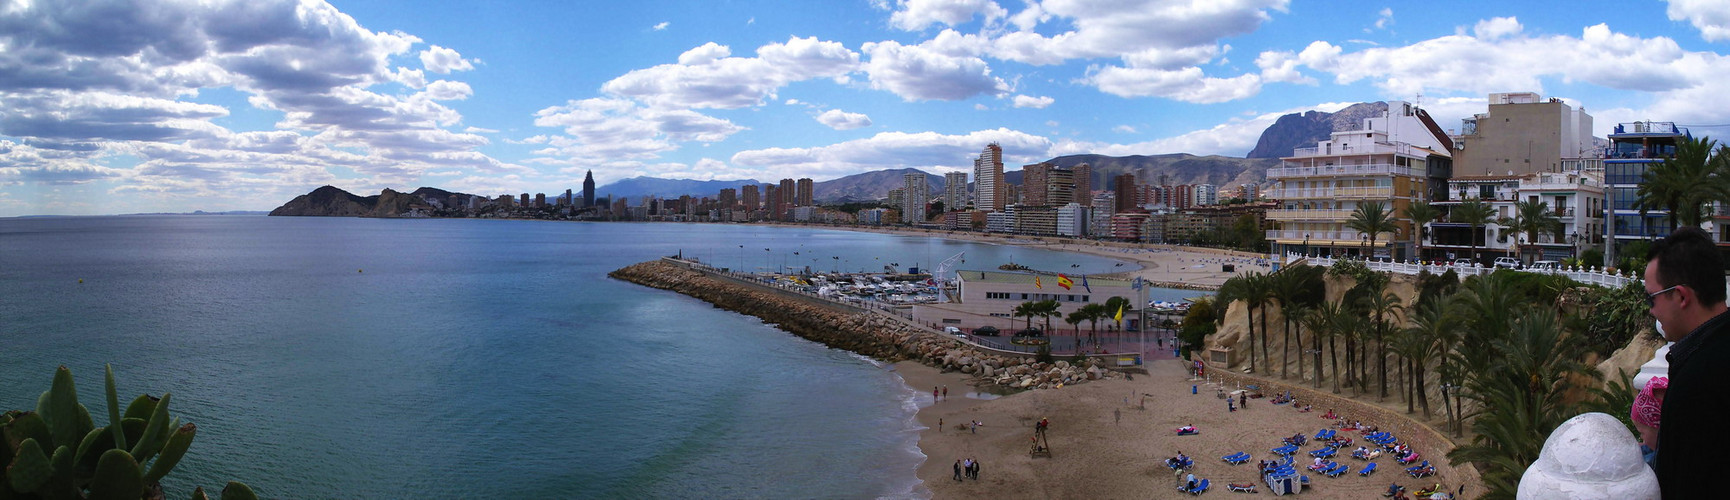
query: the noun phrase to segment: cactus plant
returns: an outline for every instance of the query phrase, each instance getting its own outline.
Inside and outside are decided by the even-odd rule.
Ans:
[[[10,411],[0,414],[0,500],[17,498],[134,500],[163,497],[159,481],[172,471],[189,450],[198,428],[190,423],[182,424],[167,413],[172,397],[167,392],[160,397],[139,395],[121,412],[112,366],[106,369],[107,426],[96,427],[87,408],[79,403],[71,371],[62,365],[56,372],[50,389],[39,397],[34,411]],[[250,488],[240,482],[230,482],[222,493],[223,500],[247,500],[257,498]],[[206,498],[201,488],[192,493],[197,500]]]

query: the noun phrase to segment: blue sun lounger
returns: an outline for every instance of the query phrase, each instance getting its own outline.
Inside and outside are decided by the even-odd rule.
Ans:
[[[1200,479],[1200,480],[1195,489],[1187,491],[1190,495],[1198,495],[1208,490],[1210,486],[1210,481],[1207,479]]]
[[[1233,465],[1239,465],[1244,463],[1251,458],[1251,454],[1244,452],[1238,452],[1231,455],[1221,457],[1222,461],[1226,462]]]
[[[1330,477],[1337,477],[1349,470],[1349,466],[1345,464],[1338,464],[1335,466],[1324,473]]]
[[[1364,467],[1358,474],[1361,476],[1367,476],[1375,472],[1377,468],[1377,463],[1371,462]]]

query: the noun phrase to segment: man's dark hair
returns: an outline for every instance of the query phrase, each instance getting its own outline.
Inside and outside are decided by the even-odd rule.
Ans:
[[[1726,302],[1726,286],[1724,260],[1719,250],[1706,232],[1696,227],[1684,227],[1676,230],[1651,247],[1646,259],[1657,261],[1657,278],[1661,287],[1684,285],[1691,289],[1703,304],[1714,305]]]

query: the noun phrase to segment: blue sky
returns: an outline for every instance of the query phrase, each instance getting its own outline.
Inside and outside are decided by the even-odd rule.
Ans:
[[[0,0],[0,216],[268,209],[326,183],[363,195],[428,186],[479,194],[563,192],[591,169],[601,184],[641,175],[712,180],[810,177],[821,181],[875,169],[913,167],[936,173],[965,169],[988,142],[1003,144],[1009,168],[1063,154],[1246,154],[1263,128],[1282,114],[1388,99],[1420,102],[1448,129],[1485,108],[1487,93],[1531,91],[1566,100],[1592,114],[1600,137],[1617,122],[1658,119],[1691,126],[1697,135],[1720,135],[1730,124],[1730,3],[1703,0],[1574,2],[1563,8],[1536,2],[1389,2],[1269,0],[900,0],[615,2]]]

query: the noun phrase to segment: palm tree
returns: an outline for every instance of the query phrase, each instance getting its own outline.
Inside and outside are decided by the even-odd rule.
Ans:
[[[1096,338],[1097,324],[1100,320],[1111,317],[1115,312],[1107,312],[1106,306],[1098,303],[1090,303],[1078,309],[1077,312],[1084,314],[1083,318],[1090,322],[1090,340]]]
[[[1016,306],[1012,311],[1012,317],[1027,317],[1026,329],[1031,329],[1031,318],[1037,315],[1036,308],[1037,302],[1031,301],[1026,301]]]
[[[1035,303],[1033,313],[1044,318],[1045,331],[1050,332],[1050,321],[1052,317],[1061,315],[1059,301],[1052,299],[1040,301]]]
[[[1350,344],[1353,333],[1360,325],[1362,318],[1348,308],[1342,306],[1336,308],[1336,313],[1333,317],[1332,327],[1328,337],[1329,363],[1332,367],[1333,391],[1337,395],[1340,391],[1340,368],[1335,338],[1343,336],[1347,338],[1347,376],[1349,380],[1351,369],[1351,353]]]
[[[1432,205],[1427,200],[1417,200],[1410,203],[1406,208],[1404,216],[1413,223],[1415,240],[1414,245],[1418,248],[1417,255],[1422,261],[1422,241],[1429,231],[1425,225],[1435,220],[1441,215],[1440,209]]]
[[[1649,167],[1636,193],[1637,198],[1633,206],[1639,210],[1643,219],[1651,209],[1669,210],[1669,226],[1672,231],[1680,225],[1687,226],[1699,226],[1705,217],[1705,205],[1724,194],[1726,178],[1714,175],[1715,171],[1727,169],[1725,156],[1714,140],[1702,136],[1698,139],[1688,138],[1677,144],[1676,155]]]
[[[1255,290],[1258,286],[1254,281],[1259,274],[1252,272],[1229,278],[1223,283],[1216,296],[1218,303],[1225,305],[1218,319],[1222,323],[1228,315],[1230,304],[1241,301],[1245,304],[1247,316],[1249,361],[1251,371],[1255,372],[1254,341],[1254,309],[1256,305]]]
[[[1534,310],[1514,321],[1510,330],[1501,332],[1486,346],[1496,354],[1486,370],[1470,373],[1466,379],[1467,397],[1480,403],[1473,424],[1476,435],[1470,444],[1458,447],[1447,455],[1455,463],[1470,462],[1478,466],[1489,492],[1486,497],[1512,498],[1522,472],[1537,458],[1545,440],[1556,427],[1576,413],[1580,403],[1569,399],[1567,394],[1576,389],[1575,381],[1582,376],[1591,379],[1602,378],[1597,369],[1579,362],[1587,346],[1569,337],[1554,310]]]
[[[1267,343],[1268,331],[1266,320],[1266,307],[1273,299],[1273,280],[1270,275],[1251,272],[1248,299],[1251,303],[1251,308],[1261,308],[1263,313],[1260,318],[1262,335],[1261,340],[1261,351],[1263,366],[1269,366],[1271,372],[1271,363],[1269,359]],[[1252,360],[1254,353],[1254,339],[1253,334],[1251,338]],[[1252,361],[1252,371],[1254,371],[1254,365]]]
[[[1527,242],[1534,245],[1538,244],[1538,234],[1543,233],[1555,234],[1560,232],[1563,226],[1561,220],[1551,211],[1545,202],[1533,200],[1515,202],[1515,217],[1511,220],[1510,229],[1525,234]]]
[[[1079,324],[1087,319],[1085,313],[1078,308],[1077,310],[1071,312],[1064,318],[1064,322],[1071,325],[1072,331],[1076,337],[1079,337]],[[1094,342],[1094,338],[1090,335],[1089,342]]]
[[[1314,306],[1322,301],[1325,289],[1321,279],[1325,269],[1318,266],[1299,265],[1284,268],[1268,276],[1271,299],[1280,305],[1284,332],[1284,357],[1281,367],[1281,378],[1287,378],[1286,366],[1290,364],[1291,337],[1293,324],[1300,322],[1303,315],[1301,311]],[[1302,357],[1300,352],[1299,361],[1299,375],[1301,379],[1302,365]],[[1301,338],[1298,344],[1301,347]]]
[[[1113,318],[1117,325],[1117,331],[1122,332],[1123,328],[1120,320],[1115,319],[1120,310],[1127,316],[1133,308],[1128,307],[1133,303],[1128,299],[1123,297],[1113,296],[1106,300],[1104,304],[1105,309],[1102,319],[1107,318]]]
[[[1404,306],[1400,297],[1390,292],[1386,292],[1386,281],[1374,280],[1382,284],[1371,294],[1361,299],[1360,305],[1374,317],[1371,326],[1371,332],[1374,336],[1378,349],[1378,368],[1380,373],[1379,382],[1380,398],[1384,400],[1387,396],[1387,386],[1386,382],[1387,370],[1386,364],[1387,350],[1384,334],[1391,326],[1387,316],[1403,311]]]
[[[1331,347],[1335,328],[1336,318],[1341,315],[1339,305],[1334,302],[1323,302],[1308,310],[1303,317],[1304,326],[1310,330],[1312,336],[1314,368],[1315,376],[1313,386],[1319,390],[1322,378],[1322,370],[1321,341],[1325,336],[1329,341]],[[1335,370],[1335,380],[1337,393],[1337,364]]]
[[[1367,201],[1359,204],[1346,222],[1346,227],[1364,233],[1368,238],[1369,250],[1370,254],[1362,257],[1366,259],[1372,258],[1377,247],[1378,235],[1383,232],[1395,233],[1396,237],[1399,228],[1393,218],[1393,214],[1389,212],[1383,202],[1377,201]]]
[[[1449,215],[1449,221],[1456,223],[1464,223],[1469,225],[1471,229],[1470,237],[1472,250],[1472,260],[1477,261],[1479,257],[1477,251],[1479,235],[1479,229],[1493,221],[1495,216],[1493,208],[1478,198],[1470,198],[1453,208]]]
[[[1404,329],[1404,337],[1409,344],[1402,355],[1406,356],[1412,364],[1412,384],[1416,391],[1416,398],[1424,413],[1425,420],[1429,419],[1431,414],[1425,384],[1425,371],[1431,361],[1440,357],[1451,347],[1457,337],[1459,315],[1449,309],[1450,301],[1435,299],[1418,305],[1411,317],[1412,325]],[[1412,409],[1408,403],[1408,413]]]

